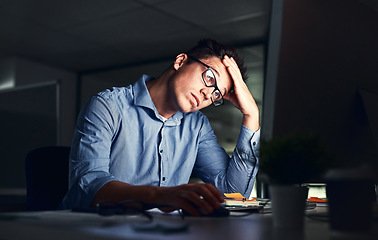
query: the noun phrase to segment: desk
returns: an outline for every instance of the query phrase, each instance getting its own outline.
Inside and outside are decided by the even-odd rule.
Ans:
[[[299,240],[321,240],[346,239],[343,237],[332,236],[329,227],[328,222],[305,217],[305,229],[303,233],[279,231],[272,228],[272,218],[271,214],[253,214],[246,216],[232,216],[224,218],[208,218],[186,217],[183,219],[177,214],[162,214],[157,212],[153,212],[153,222],[148,222],[147,218],[140,216],[112,216],[106,217],[95,214],[87,213],[80,213],[68,211],[47,211],[45,212],[30,212],[4,213],[0,214],[0,239],[4,240],[13,239],[49,239],[60,240],[58,239],[71,240],[78,239],[82,240],[89,239],[162,239],[167,240],[171,239],[210,240],[214,239],[219,240],[227,239],[236,240],[258,240],[282,239]],[[151,225],[158,225],[171,228],[172,232],[158,231],[152,231]],[[377,225],[371,235],[365,237],[347,238],[350,239],[378,239]],[[326,207],[318,207],[310,213],[321,213],[326,211]],[[143,232],[140,228],[145,228]]]

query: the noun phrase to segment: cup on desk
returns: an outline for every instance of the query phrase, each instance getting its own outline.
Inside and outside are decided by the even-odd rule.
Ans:
[[[304,216],[306,200],[308,195],[308,187],[303,187],[291,185],[270,185],[269,188],[271,199],[272,210],[273,216],[273,224],[274,228],[279,229],[283,229],[300,232],[303,231],[304,225]]]

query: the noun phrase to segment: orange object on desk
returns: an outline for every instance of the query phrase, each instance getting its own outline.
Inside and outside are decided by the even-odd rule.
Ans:
[[[329,201],[327,200],[316,197],[311,197],[307,200],[310,202],[321,202],[325,203]]]
[[[257,198],[249,199],[248,199],[243,196],[239,193],[226,193],[224,194],[227,198],[231,198],[235,200],[248,201],[255,201],[256,199]]]

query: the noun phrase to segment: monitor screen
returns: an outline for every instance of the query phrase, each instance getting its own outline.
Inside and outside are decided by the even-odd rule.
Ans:
[[[376,166],[378,161],[377,107],[378,103],[378,30],[373,23],[378,22],[378,16],[377,11],[364,5],[360,1],[350,0],[347,5],[340,1],[307,1],[295,0],[291,1],[276,0],[272,2],[272,11],[268,50],[262,125],[262,136],[267,140],[279,136],[310,133],[318,136],[328,148],[347,164],[356,166],[367,162]]]

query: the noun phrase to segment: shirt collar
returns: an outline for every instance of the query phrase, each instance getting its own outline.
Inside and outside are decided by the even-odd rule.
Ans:
[[[154,111],[156,117],[161,120],[163,121],[163,119],[157,111],[157,110],[151,98],[146,85],[146,82],[150,81],[154,79],[153,77],[147,75],[143,75],[134,85],[133,89],[134,93],[134,103],[135,105],[145,107],[150,109]],[[166,121],[165,120],[165,124],[170,125],[179,125],[183,117],[183,113],[178,111],[170,118]]]
[[[143,75],[134,85],[133,89],[134,93],[134,101],[135,105],[136,105],[149,108],[154,110],[156,108],[155,107],[148,91],[146,84],[146,82],[153,80],[153,78],[147,75]]]

